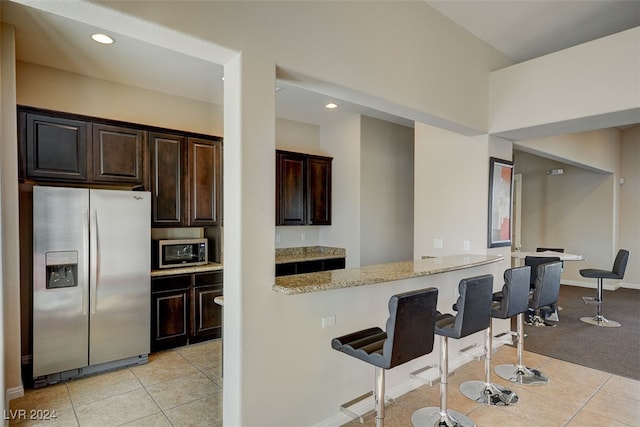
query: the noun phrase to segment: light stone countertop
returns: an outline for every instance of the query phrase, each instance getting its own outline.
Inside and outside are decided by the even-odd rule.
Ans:
[[[178,267],[155,270],[151,270],[151,277],[159,277],[173,275],[185,274],[205,272],[219,271],[223,270],[223,265],[216,263],[208,263],[203,265],[184,267]]]
[[[304,247],[277,248],[275,251],[275,263],[279,264],[318,260],[327,259],[342,258],[346,258],[346,250],[342,248],[322,246],[308,246]]]
[[[309,293],[388,282],[443,273],[504,261],[504,256],[468,255],[457,255],[375,265],[357,268],[351,268],[320,272],[277,277],[273,287],[274,291],[288,295]]]

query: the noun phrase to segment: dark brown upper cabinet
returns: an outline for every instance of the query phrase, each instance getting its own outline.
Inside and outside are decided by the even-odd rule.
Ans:
[[[144,132],[138,129],[102,124],[93,124],[93,180],[98,181],[132,183],[143,184],[144,180],[144,160],[145,143]]]
[[[152,227],[207,226],[217,226],[220,220],[221,178],[221,140],[191,137],[175,134],[149,132],[151,168],[152,211]]]
[[[83,121],[60,117],[33,113],[19,112],[20,146],[22,162],[20,169],[23,177],[40,180],[86,181],[90,175],[89,149],[91,136],[90,131],[91,124]]]
[[[145,185],[144,172],[144,132],[139,128],[107,124],[88,117],[56,112],[18,107],[19,127],[20,172],[21,178],[39,181],[61,182],[130,184],[135,187]]]
[[[332,158],[320,156],[277,150],[276,155],[276,225],[331,225],[331,166]]]
[[[150,132],[149,139],[151,174],[152,210],[152,227],[161,227],[165,226],[176,227],[185,225],[187,221],[185,217],[186,194],[185,153],[185,137],[180,135]]]
[[[189,221],[191,226],[211,226],[216,225],[220,222],[221,176],[221,142],[197,138],[187,138],[188,155],[187,153],[188,168],[189,205],[190,209]]]

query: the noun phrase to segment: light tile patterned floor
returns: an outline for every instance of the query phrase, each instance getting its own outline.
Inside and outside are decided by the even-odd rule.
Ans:
[[[10,410],[55,410],[57,417],[54,422],[39,422],[14,419],[9,425],[26,426],[38,425],[55,426],[138,426],[142,427],[163,426],[222,426],[221,341],[216,340],[151,355],[148,364],[67,382],[37,390],[27,390],[24,397],[11,401]],[[550,384],[543,386],[514,386],[493,374],[493,382],[512,388],[519,396],[519,403],[512,407],[485,407],[462,396],[457,388],[461,382],[469,380],[483,380],[484,361],[472,361],[457,370],[449,381],[448,407],[468,415],[479,427],[498,426],[582,427],[599,426],[640,427],[640,382],[532,353],[524,352],[527,366],[538,368],[550,377]],[[386,409],[385,427],[411,427],[411,413],[424,406],[437,406],[439,387],[422,386],[402,396]],[[515,362],[516,354],[514,347],[502,346],[492,358],[493,365]],[[376,425],[371,417],[364,427]],[[356,422],[345,424],[350,427],[363,426]]]
[[[484,380],[484,360],[469,362],[457,370],[454,375],[449,377],[448,407],[466,415],[480,427],[506,426],[513,427],[589,427],[593,426],[640,427],[640,382],[555,359],[524,351],[525,366],[541,370],[551,380],[547,385],[527,386],[513,384],[492,373],[492,382],[511,389],[519,396],[518,404],[508,407],[488,407],[472,401],[461,394],[458,388],[462,382],[472,380]],[[432,387],[422,386],[400,397],[386,409],[385,427],[411,427],[411,415],[419,408],[439,405],[439,385]],[[511,364],[516,361],[516,348],[503,345],[492,357],[492,365]],[[376,421],[371,417],[366,419],[365,427],[374,426]],[[358,421],[344,425],[349,427],[362,426]]]
[[[39,425],[54,426],[101,426],[142,426],[222,426],[222,416],[221,340],[215,340],[150,355],[148,364],[127,368],[74,380],[36,390],[26,390],[25,396],[11,401],[8,418],[14,415],[9,424],[22,427]],[[26,420],[22,413],[28,418],[32,410],[55,411],[56,418],[48,421],[40,420]]]

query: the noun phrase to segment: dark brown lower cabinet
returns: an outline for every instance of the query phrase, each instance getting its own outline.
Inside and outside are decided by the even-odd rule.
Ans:
[[[194,275],[195,285],[192,290],[193,318],[193,331],[190,342],[197,342],[221,337],[222,315],[221,306],[214,302],[214,298],[223,295],[222,277],[222,273],[202,273]]]
[[[199,273],[152,278],[151,309],[151,351],[153,352],[193,343],[221,337],[222,319],[221,307],[213,302],[214,298],[223,294],[222,271],[210,273]]]
[[[296,274],[300,274],[333,270],[345,268],[346,260],[345,258],[333,258],[331,259],[315,260],[276,264],[276,276],[283,276]]]
[[[152,278],[151,311],[151,348],[152,352],[188,344],[189,332],[190,293],[191,285],[191,275],[177,275],[158,278]]]

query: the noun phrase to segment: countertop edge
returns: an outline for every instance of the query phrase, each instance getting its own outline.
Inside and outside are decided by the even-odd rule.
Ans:
[[[484,259],[473,262],[463,263],[459,265],[449,266],[402,274],[391,277],[382,273],[377,276],[372,276],[357,280],[322,280],[321,278],[332,271],[288,276],[282,276],[291,282],[297,276],[302,279],[309,278],[317,278],[318,282],[307,285],[293,286],[283,286],[276,283],[273,285],[272,290],[281,294],[290,295],[314,293],[330,290],[370,285],[380,283],[389,282],[433,275],[454,271],[462,270],[503,261],[505,256],[488,256]],[[397,263],[391,263],[364,267],[371,270],[377,267],[389,266]],[[343,272],[350,270],[357,271],[363,268],[355,268],[351,269],[335,270]],[[438,259],[452,258],[456,256],[444,257]],[[413,261],[414,264],[422,261]]]
[[[223,265],[216,263],[208,263],[208,264],[196,266],[186,267],[177,267],[159,270],[152,270],[150,274],[152,278],[153,277],[161,277],[175,275],[188,274],[219,271],[223,270]]]

